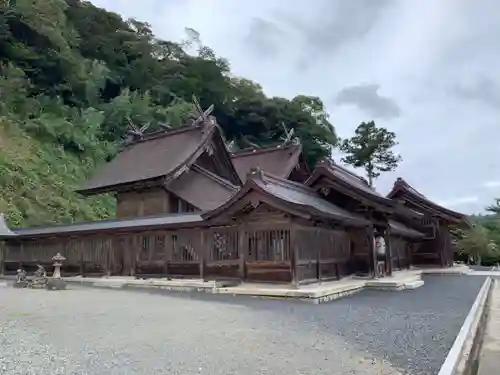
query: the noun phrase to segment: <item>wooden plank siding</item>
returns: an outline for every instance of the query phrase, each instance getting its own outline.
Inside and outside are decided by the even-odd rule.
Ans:
[[[338,279],[349,273],[347,263],[351,256],[351,236],[346,230],[304,226],[282,221],[274,224],[254,222],[228,226],[179,230],[151,230],[137,233],[55,237],[35,240],[24,239],[8,240],[1,256],[4,274],[14,274],[18,268],[24,268],[30,273],[35,271],[38,263],[48,270],[52,269],[52,258],[58,251],[66,257],[62,271],[65,276],[80,275],[84,276],[129,275],[141,278],[161,277],[174,278],[239,279],[252,282],[301,283],[310,281]]]

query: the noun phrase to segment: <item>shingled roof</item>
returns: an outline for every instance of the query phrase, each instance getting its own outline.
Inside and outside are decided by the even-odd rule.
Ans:
[[[177,177],[189,168],[206,149],[212,140],[222,145],[223,152],[227,153],[228,166],[234,176],[233,181],[240,183],[239,178],[230,161],[229,156],[220,136],[220,132],[214,121],[204,121],[195,126],[187,126],[169,131],[163,131],[145,135],[140,139],[126,146],[114,159],[100,167],[78,192],[86,195],[102,193],[112,191],[117,187],[140,181],[153,180],[159,178]]]
[[[407,200],[415,205],[420,207],[453,222],[463,222],[468,223],[467,217],[466,215],[449,209],[439,205],[428,199],[427,197],[407,183],[403,178],[400,177],[395,181],[392,189],[387,196],[388,198],[396,200]]]
[[[131,219],[102,220],[65,225],[41,226],[37,227],[14,229],[14,235],[23,238],[31,238],[43,236],[66,236],[76,234],[105,232],[109,231],[118,232],[125,232],[151,230],[159,228],[165,229],[170,228],[174,229],[200,226],[203,222],[200,213],[183,213],[179,214],[171,214],[156,216],[149,216]]]
[[[226,180],[199,166],[194,164],[187,173],[182,174],[180,177],[172,181],[167,187],[169,191],[203,211],[207,211],[217,208],[231,198],[240,188],[232,184]]]
[[[345,211],[341,208],[336,206],[321,198],[319,194],[312,189],[302,184],[286,180],[263,171],[259,168],[254,168],[248,173],[246,182],[242,189],[223,205],[211,211],[205,213],[201,216],[207,220],[216,217],[232,207],[252,193],[257,193],[257,198],[250,199],[254,201],[257,200],[257,204],[263,201],[270,205],[278,208],[306,218],[325,218],[355,226],[362,226],[369,225],[368,221],[359,215]]]
[[[404,237],[417,239],[418,238],[424,238],[425,236],[426,235],[405,225],[397,221],[393,220],[389,220],[389,223],[392,233],[403,236]]]
[[[378,204],[391,209],[395,204],[394,202],[377,192],[374,188],[370,187],[367,181],[363,178],[359,176],[329,159],[322,159],[317,164],[310,178],[304,183],[309,186],[314,186],[316,182],[322,178],[326,178],[337,188],[348,194],[364,198],[378,203]]]
[[[288,178],[294,169],[302,160],[302,146],[292,144],[288,145],[277,145],[260,148],[243,149],[230,155],[234,166],[241,180],[246,181],[247,175],[251,169],[259,167],[264,171],[276,176],[283,178]],[[307,168],[306,164],[303,165]]]

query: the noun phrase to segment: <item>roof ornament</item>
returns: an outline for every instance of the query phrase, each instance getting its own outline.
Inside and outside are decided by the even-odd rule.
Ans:
[[[295,129],[293,128],[289,130],[288,129],[284,123],[282,121],[281,125],[284,131],[284,136],[279,137],[281,138],[279,139],[283,141],[281,146],[284,146],[291,143],[292,144],[297,146],[300,145],[300,138],[296,136],[294,136],[295,132]]]
[[[266,184],[265,177],[264,179],[264,174],[262,170],[259,166],[258,166],[250,169],[247,175],[247,180],[251,179],[254,180],[258,180]]]
[[[320,190],[320,194],[324,196],[324,197],[328,196],[330,192],[330,188],[328,187],[321,187]]]
[[[167,131],[172,129],[172,126],[168,123],[160,123],[159,126],[163,129]]]
[[[129,134],[133,137],[134,140],[142,138],[144,136],[144,132],[149,128],[150,124],[150,122],[147,123],[140,128],[135,125],[132,121],[129,116],[125,116],[129,124],[129,130],[126,132]]]
[[[226,142],[226,146],[227,150],[231,153],[234,153],[238,148],[234,139],[227,143]]]
[[[327,166],[329,167],[335,164],[335,163],[332,159],[325,157],[321,157],[316,164],[316,166]]]
[[[243,141],[251,147],[255,148],[256,149],[260,148],[260,146],[248,140],[248,139],[245,135],[242,139]]]
[[[214,110],[214,106],[213,104],[208,108],[204,111],[195,95],[193,93],[192,100],[195,107],[195,112],[194,114],[197,118],[193,121],[192,126],[196,126],[201,123],[204,123],[210,120],[210,115],[213,111]]]

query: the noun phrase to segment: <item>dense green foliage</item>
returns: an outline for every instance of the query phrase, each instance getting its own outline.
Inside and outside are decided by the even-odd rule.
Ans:
[[[194,94],[204,108],[214,104],[214,112],[227,140],[234,140],[237,148],[253,144],[263,145],[277,141],[284,135],[283,124],[293,129],[302,141],[306,157],[311,164],[318,158],[329,154],[337,139],[321,101],[318,97],[300,96],[290,99],[266,96],[259,84],[231,75],[228,62],[202,43],[196,30],[187,29],[186,41],[176,43],[155,38],[148,24],[132,20],[125,21],[118,15],[78,0],[0,0],[0,211],[6,212],[11,224],[22,225],[104,218],[113,214],[113,201],[107,197],[85,200],[75,195],[74,190],[95,166],[114,155],[127,130],[129,117],[137,126],[148,124],[151,132],[164,122],[177,127],[182,124],[192,109],[191,99]]]
[[[495,198],[495,204],[486,207],[486,211],[490,214],[482,215],[474,215],[470,217],[473,224],[473,228],[467,231],[457,231],[459,253],[457,254],[462,261],[470,260],[476,264],[489,265],[487,266],[500,264],[500,200]]]
[[[356,128],[354,136],[348,139],[342,141],[340,147],[347,155],[341,160],[347,164],[365,169],[368,179],[369,185],[373,187],[373,180],[380,176],[380,172],[386,172],[395,170],[402,159],[401,156],[394,154],[392,148],[397,145],[395,133],[388,130],[382,127],[377,127],[374,121],[363,122]]]

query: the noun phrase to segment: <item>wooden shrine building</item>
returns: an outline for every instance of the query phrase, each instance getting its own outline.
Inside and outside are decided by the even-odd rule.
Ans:
[[[414,222],[419,224],[419,229],[425,236],[419,246],[413,253],[414,262],[426,264],[435,264],[444,267],[451,266],[453,263],[455,247],[454,248],[450,229],[454,227],[470,227],[470,224],[465,215],[443,207],[431,201],[411,186],[402,178],[398,178],[395,182],[391,191],[387,197],[397,202],[411,212],[420,216],[415,218]]]
[[[199,277],[207,279],[237,279],[245,281],[300,283],[340,278],[357,272],[375,277],[417,264],[450,265],[449,226],[465,222],[465,216],[443,208],[429,201],[401,180],[397,181],[389,196],[383,196],[370,187],[364,179],[329,160],[322,160],[311,173],[304,159],[300,144],[288,138],[280,145],[229,153],[214,118],[199,109],[198,117],[180,129],[164,129],[147,135],[137,131],[115,158],[97,170],[78,192],[85,196],[111,192],[116,198],[116,219],[57,226],[16,229],[10,230],[0,219],[0,239],[6,244],[0,252],[0,273],[12,274],[21,267],[32,273],[38,263],[50,267],[52,255],[59,252],[67,258],[63,272],[67,275],[134,275],[138,277]],[[383,236],[387,245],[386,256],[382,266],[375,256],[374,236]]]

